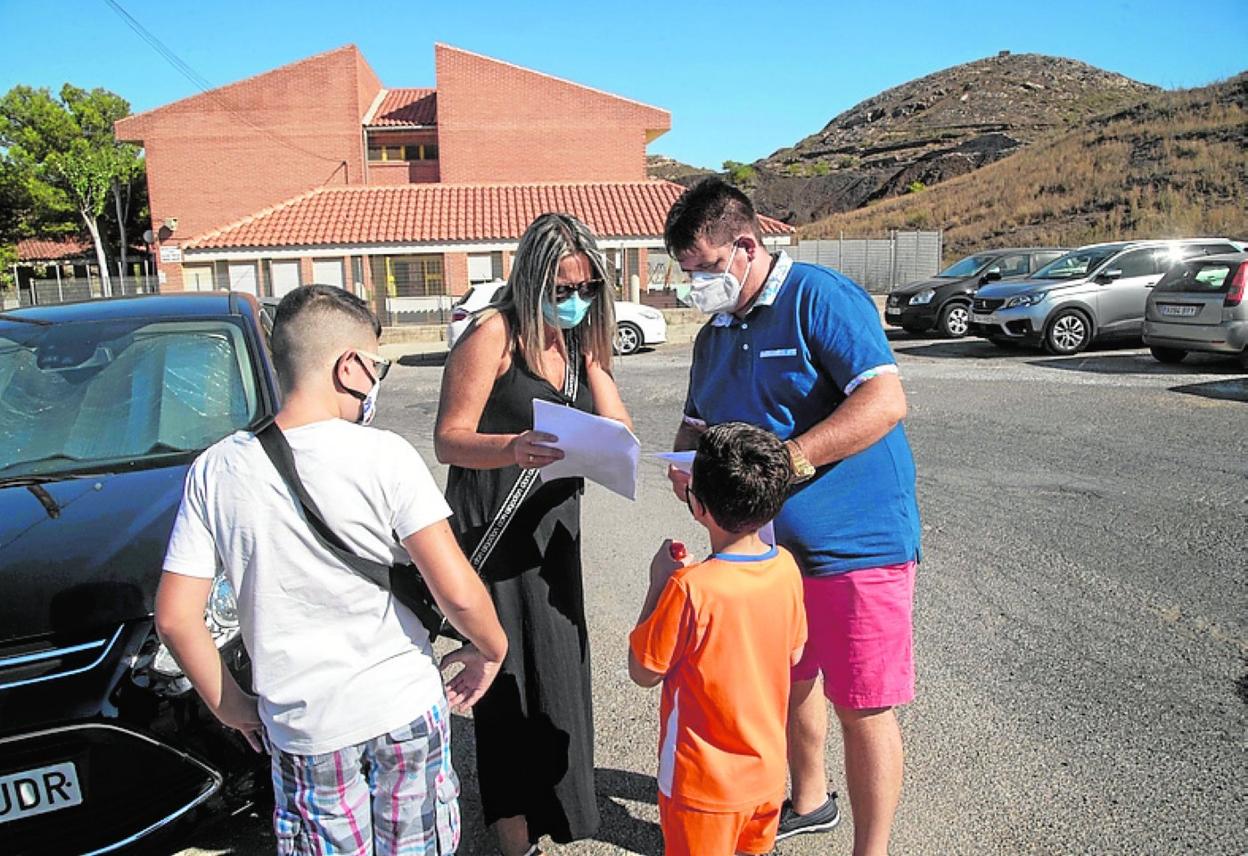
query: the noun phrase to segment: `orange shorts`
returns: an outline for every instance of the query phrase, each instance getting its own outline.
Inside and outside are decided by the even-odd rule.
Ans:
[[[665,847],[665,856],[731,856],[736,853],[753,854],[768,854],[773,849],[783,800],[782,795],[753,808],[735,812],[716,812],[699,810],[671,800],[660,792],[658,798],[660,821]]]

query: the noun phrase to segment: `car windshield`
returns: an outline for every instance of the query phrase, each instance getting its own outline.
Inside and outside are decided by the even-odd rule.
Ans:
[[[234,430],[248,426],[259,412],[256,377],[240,326],[225,320],[168,321],[114,320],[17,326],[0,330],[0,480],[74,472],[117,470],[144,459],[198,452]]]
[[[994,254],[980,254],[966,257],[955,263],[938,274],[938,278],[966,278],[974,275],[998,257]]]
[[[1030,279],[1065,280],[1085,277],[1121,249],[1112,247],[1072,251],[1047,264],[1031,276]]]

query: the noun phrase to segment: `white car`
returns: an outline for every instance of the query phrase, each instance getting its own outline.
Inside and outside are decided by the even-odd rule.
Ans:
[[[614,305],[616,318],[615,350],[620,356],[634,353],[643,346],[657,345],[666,342],[666,321],[659,310],[636,303],[616,300]],[[454,304],[451,319],[446,332],[447,349],[453,348],[456,342],[467,328],[473,314],[489,305],[506,283],[500,280],[472,285],[467,293]]]

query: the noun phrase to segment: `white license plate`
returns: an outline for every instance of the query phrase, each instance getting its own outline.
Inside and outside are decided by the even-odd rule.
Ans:
[[[971,313],[971,322],[983,324],[991,324],[995,323],[992,315],[988,314]]]
[[[898,315],[902,314],[902,309],[899,307],[889,307],[885,310],[887,315]]]
[[[1160,314],[1168,316],[1188,317],[1195,316],[1199,311],[1199,307],[1193,306],[1171,305],[1159,305]]]
[[[36,769],[0,776],[0,823],[11,821],[75,806],[83,803],[83,798],[73,763],[65,762]]]

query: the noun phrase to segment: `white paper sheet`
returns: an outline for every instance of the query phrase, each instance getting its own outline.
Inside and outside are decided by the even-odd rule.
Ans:
[[[676,452],[655,453],[653,457],[666,461],[677,469],[687,473],[691,472],[692,464],[696,454],[695,450]],[[775,546],[776,542],[773,522],[768,522],[759,531],[759,538],[769,545]]]
[[[534,398],[534,429],[557,436],[559,441],[550,445],[564,452],[564,458],[542,468],[540,472],[543,481],[569,477],[583,477],[595,482],[631,500],[636,500],[637,472],[640,455],[640,442],[626,426],[614,420],[586,413],[577,409]]]

